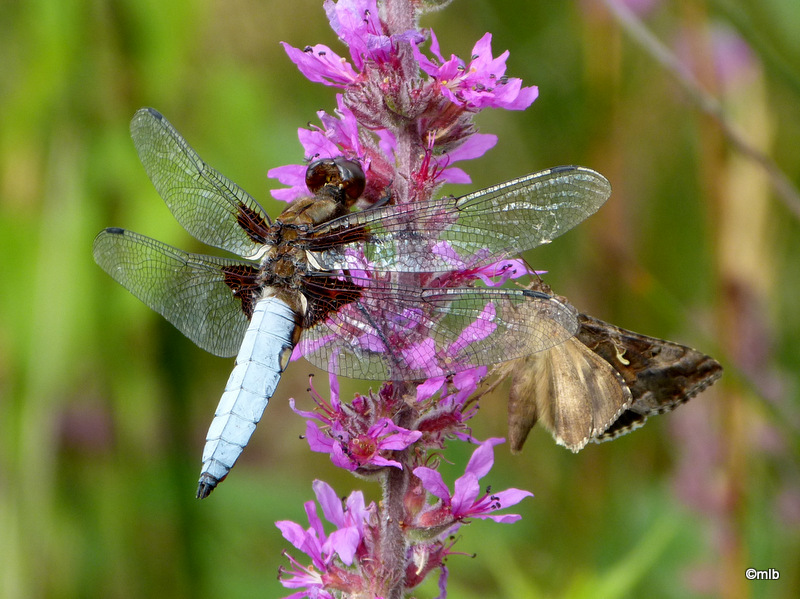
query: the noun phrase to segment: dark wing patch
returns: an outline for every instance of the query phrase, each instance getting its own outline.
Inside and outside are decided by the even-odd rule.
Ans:
[[[259,269],[254,266],[247,264],[230,264],[221,268],[224,278],[225,284],[230,288],[231,292],[241,303],[241,309],[249,321],[251,319],[256,301],[260,298],[261,285],[258,282]]]
[[[346,278],[331,276],[317,276],[309,275],[303,280],[303,293],[308,301],[308,308],[303,319],[303,328],[307,329],[319,323],[345,306],[359,300],[363,289]]]

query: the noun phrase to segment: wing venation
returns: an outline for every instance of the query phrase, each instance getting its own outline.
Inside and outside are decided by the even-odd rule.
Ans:
[[[350,214],[317,227],[312,234],[320,248],[318,262],[328,269],[352,269],[365,260],[376,270],[408,272],[443,272],[459,269],[480,267],[510,257],[550,241],[569,230],[595,212],[610,197],[611,187],[607,180],[597,172],[583,167],[565,166],[539,172],[457,198],[446,197],[421,203],[386,207]],[[368,243],[355,242],[331,248],[328,239],[351,229],[364,229]]]
[[[162,115],[151,107],[138,110],[131,122],[131,134],[140,159],[154,186],[180,224],[199,241],[241,256],[254,256],[263,244],[263,238],[270,221],[265,211],[258,202],[243,189],[204,162],[177,131]]]
[[[241,301],[233,294],[232,289],[226,282],[226,273],[236,272],[238,282],[247,283],[247,272],[253,273],[253,290],[255,286],[254,274],[257,269],[249,262],[188,253],[153,239],[123,229],[109,228],[100,232],[93,243],[94,259],[109,275],[152,309],[160,314],[200,347],[216,355],[227,357],[237,353],[248,323]]]
[[[361,286],[360,298],[342,306],[318,324],[305,332],[300,344],[304,356],[317,367],[352,378],[379,380],[418,380],[455,373],[466,369],[513,359],[552,347],[573,336],[578,330],[577,314],[572,307],[544,294],[518,289],[466,287],[462,288],[420,288],[371,279],[348,278]]]

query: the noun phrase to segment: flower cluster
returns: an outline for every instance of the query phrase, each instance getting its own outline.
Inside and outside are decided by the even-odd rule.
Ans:
[[[396,399],[391,390],[391,385],[385,386],[378,395],[356,396],[350,404],[339,402],[338,382],[335,376],[331,375],[331,398],[328,403],[311,384],[310,389],[311,395],[317,405],[316,411],[310,412],[296,409],[294,401],[290,400],[291,407],[299,415],[307,418],[306,438],[312,451],[330,454],[332,462],[337,466],[365,476],[384,467],[403,468],[401,463],[386,457],[389,453],[405,449],[421,438],[422,432],[405,429],[394,423],[390,416],[397,411]]]
[[[425,201],[443,182],[468,183],[471,179],[462,169],[449,166],[458,161],[478,158],[497,143],[497,136],[477,133],[472,121],[476,112],[489,107],[522,110],[528,107],[538,96],[537,87],[523,87],[520,79],[505,76],[507,53],[492,57],[491,36],[489,32],[474,45],[469,64],[454,55],[447,59],[442,56],[436,35],[430,32],[432,58],[426,57],[421,47],[425,39],[422,33],[414,29],[389,34],[380,16],[377,0],[325,0],[324,7],[334,30],[349,49],[352,65],[327,46],[317,45],[299,49],[283,43],[288,55],[309,80],[343,89],[337,96],[337,108],[334,115],[318,112],[322,126],[298,131],[307,159],[340,155],[360,162],[369,178],[363,198],[370,203],[382,198],[390,187],[394,202]],[[276,199],[288,201],[307,194],[304,181],[305,165],[290,165],[273,169],[267,174],[291,187],[272,192]],[[397,175],[411,176],[412,187],[407,189],[396,179]]]
[[[398,381],[384,383],[378,391],[341,402],[336,379],[332,375],[330,400],[310,388],[316,407],[310,412],[291,407],[307,420],[305,437],[312,451],[326,453],[336,465],[360,477],[381,482],[383,501],[365,507],[362,494],[354,491],[342,505],[328,484],[317,481],[313,487],[326,519],[336,530],[327,534],[312,502],[306,505],[310,528],[286,521],[277,524],[288,541],[311,559],[305,566],[287,554],[291,567],[282,571],[283,585],[299,590],[291,597],[396,596],[417,586],[431,572],[437,570],[443,598],[447,579],[446,558],[454,553],[448,535],[474,517],[508,524],[521,516],[499,512],[532,494],[523,490],[481,491],[479,482],[493,466],[493,448],[503,439],[475,440],[467,424],[478,408],[472,397],[486,373],[486,367],[442,368],[448,352],[457,356],[468,345],[486,339],[495,328],[491,303],[442,348],[424,335],[436,317],[397,304],[387,295],[380,312],[388,317],[376,339],[354,326],[349,344],[371,351],[380,346],[429,379],[415,387]],[[309,80],[339,89],[334,113],[318,112],[320,125],[297,132],[307,160],[341,156],[360,163],[368,179],[360,207],[389,200],[396,205],[428,201],[441,183],[469,183],[468,174],[452,164],[480,157],[495,145],[497,136],[478,133],[472,119],[483,108],[526,109],[536,98],[538,91],[505,74],[508,51],[494,58],[488,32],[474,46],[469,62],[452,55],[446,58],[434,33],[416,28],[417,11],[426,3],[413,0],[325,0],[324,8],[334,31],[349,50],[349,60],[323,44],[298,48],[283,43],[289,57]],[[412,274],[403,282],[433,289],[473,285],[477,280],[490,287],[531,273],[521,260],[507,260],[486,266],[477,259],[461,255],[444,242],[429,249],[440,275]],[[437,470],[445,443],[453,438],[478,445],[462,476],[455,481],[452,493]],[[268,173],[288,187],[272,192],[277,199],[288,201],[307,195],[304,164],[279,167]],[[364,286],[385,284],[371,273],[373,256],[340,256],[351,279]],[[311,336],[297,347],[296,354],[321,351],[328,340]],[[331,370],[339,368],[339,354],[325,354]],[[360,309],[350,304],[339,311]]]
[[[366,507],[362,492],[354,491],[346,500],[344,506],[330,485],[321,481],[315,481],[313,486],[317,499],[325,517],[337,529],[327,536],[313,502],[306,502],[305,507],[310,527],[306,529],[292,521],[280,521],[276,523],[283,535],[291,544],[311,558],[312,566],[304,566],[286,554],[293,568],[281,570],[283,585],[289,588],[300,588],[304,590],[290,597],[316,596],[321,597],[334,597],[330,591],[353,591],[361,579],[347,569],[354,564],[357,552],[364,544],[367,527],[374,526],[376,510],[374,503]]]
[[[342,503],[328,483],[315,481],[313,488],[326,520],[336,528],[327,535],[313,501],[305,504],[309,525],[307,529],[292,521],[280,521],[275,524],[291,544],[310,558],[312,565],[305,566],[287,553],[291,568],[281,568],[282,582],[286,587],[303,589],[289,597],[334,597],[336,592],[355,597],[382,597],[388,592],[383,561],[374,557],[381,554],[379,545],[383,531],[378,507],[373,503],[366,507],[361,492],[355,491]],[[488,490],[481,495],[479,481],[493,466],[493,447],[504,439],[490,439],[478,446],[468,464],[465,473],[455,481],[452,494],[436,469],[420,466],[415,468],[404,501],[403,532],[406,538],[406,563],[402,585],[407,591],[419,585],[431,571],[440,570],[440,588],[444,597],[447,572],[444,561],[452,552],[448,538],[457,527],[473,518],[509,523],[519,520],[518,514],[495,514],[500,510],[516,504],[531,493],[516,489],[493,493]],[[425,491],[438,499],[434,504],[428,504]]]
[[[493,446],[505,441],[500,438],[490,438],[478,447],[469,461],[464,475],[455,481],[454,492],[450,493],[439,472],[431,468],[422,466],[414,469],[414,476],[418,478],[425,490],[439,499],[438,503],[418,512],[412,522],[421,529],[433,530],[440,529],[447,531],[455,524],[467,518],[491,519],[497,522],[510,523],[519,520],[520,516],[516,514],[492,514],[497,510],[514,505],[532,493],[517,489],[510,489],[495,493],[487,492],[479,497],[480,491],[479,480],[489,472],[493,464]]]

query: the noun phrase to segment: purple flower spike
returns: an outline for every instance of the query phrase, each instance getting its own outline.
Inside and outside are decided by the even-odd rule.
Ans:
[[[445,537],[473,518],[509,523],[520,519],[520,515],[500,513],[532,493],[512,488],[494,494],[479,485],[493,465],[493,447],[504,440],[493,438],[481,443],[473,437],[468,421],[478,412],[477,389],[488,373],[473,351],[495,338],[501,313],[490,298],[472,305],[471,318],[450,322],[444,311],[423,302],[409,304],[386,292],[375,325],[365,326],[360,310],[371,308],[369,290],[391,289],[393,283],[422,288],[500,287],[510,279],[532,274],[522,260],[507,259],[491,264],[491,250],[473,251],[443,235],[427,246],[442,267],[437,273],[409,271],[397,276],[364,249],[357,236],[342,235],[342,260],[322,261],[332,280],[350,281],[366,290],[354,301],[332,303],[317,336],[307,335],[297,344],[291,360],[313,353],[331,373],[353,374],[353,356],[342,353],[340,335],[367,366],[385,356],[390,379],[377,390],[340,401],[337,379],[332,375],[330,396],[324,398],[312,387],[313,410],[291,409],[306,419],[305,437],[312,451],[328,454],[333,463],[363,479],[382,482],[383,500],[365,507],[362,493],[352,493],[343,504],[329,485],[315,481],[316,502],[305,503],[309,527],[286,521],[277,523],[285,538],[311,560],[306,566],[288,555],[289,567],[281,570],[283,586],[298,590],[290,598],[405,597],[427,577],[438,569],[440,597],[445,598],[448,572],[445,563],[456,541]],[[309,80],[337,88],[336,110],[318,111],[319,124],[297,129],[305,163],[276,168],[267,173],[287,187],[272,192],[275,198],[287,201],[310,196],[304,177],[310,160],[341,157],[359,162],[367,181],[354,209],[363,211],[365,235],[380,227],[368,211],[371,205],[398,217],[414,204],[429,202],[443,182],[470,183],[461,161],[477,159],[497,144],[497,136],[479,132],[473,117],[484,108],[526,109],[537,97],[538,90],[506,75],[508,51],[493,57],[489,32],[475,44],[468,63],[455,56],[445,60],[435,33],[429,32],[430,44],[424,55],[421,46],[427,34],[412,28],[430,3],[417,0],[323,0],[329,23],[348,52],[318,44],[299,48],[282,44],[289,57]],[[453,438],[478,444],[465,470],[450,490],[436,469],[444,460],[439,454]],[[453,215],[435,205],[424,223],[434,232],[454,225]],[[397,232],[408,230],[408,244],[415,238],[414,221],[397,220]],[[415,372],[425,383],[403,380],[403,367]],[[308,263],[319,248],[309,247]],[[436,336],[442,325],[451,334]]]

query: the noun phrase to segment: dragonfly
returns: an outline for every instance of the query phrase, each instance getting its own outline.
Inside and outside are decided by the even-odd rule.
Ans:
[[[610,197],[611,186],[603,176],[589,168],[562,165],[458,197],[448,196],[424,202],[385,205],[352,212],[351,208],[365,189],[365,174],[359,162],[341,157],[324,158],[310,163],[306,175],[310,196],[293,201],[274,221],[250,194],[204,162],[160,112],[144,107],[131,120],[131,134],[139,157],[153,185],[181,226],[201,243],[230,252],[237,257],[220,257],[186,252],[132,231],[114,227],[103,229],[93,241],[93,258],[108,274],[203,349],[221,357],[237,357],[206,437],[197,497],[206,498],[227,475],[249,441],[298,343],[306,360],[323,369],[347,377],[370,380],[417,381],[518,358],[553,347],[575,335],[579,328],[577,310],[553,296],[533,289],[476,286],[467,275],[556,238],[594,213]]]

